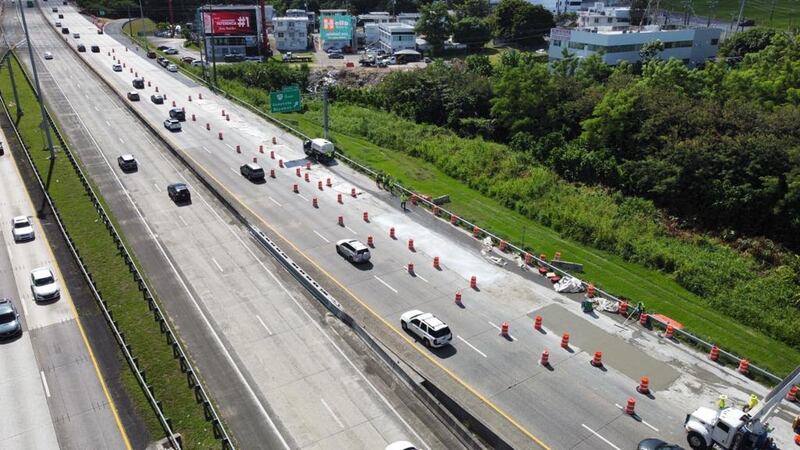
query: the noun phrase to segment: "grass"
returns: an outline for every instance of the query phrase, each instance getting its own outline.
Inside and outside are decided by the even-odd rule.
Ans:
[[[158,327],[126,265],[88,196],[85,192],[74,169],[62,153],[56,159],[49,193],[60,212],[65,226],[74,240],[85,262],[132,348],[133,352],[146,372],[148,382],[152,385],[156,398],[162,402],[166,416],[172,419],[173,429],[182,434],[186,448],[218,448],[221,443],[214,437],[212,427],[205,419],[201,405],[196,404],[192,390],[187,386],[185,377]],[[49,166],[48,153],[40,126],[41,118],[33,91],[20,75],[23,69],[14,58],[8,58],[14,67],[23,114],[18,127],[39,172],[46,176]],[[152,436],[163,436],[164,432],[132,371],[121,371],[121,379],[139,414],[143,417]],[[13,104],[8,71],[5,66],[0,71],[0,93],[8,104],[12,117],[16,115],[17,105]]]
[[[146,18],[144,20],[140,19],[134,19],[130,21],[124,25],[123,30],[126,34],[129,34],[134,36],[138,36],[140,32],[144,32],[144,34],[153,33],[157,28],[156,23],[151,20],[152,19]]]
[[[800,3],[796,0],[757,0],[750,0],[745,3],[743,17],[755,20],[757,25],[785,29],[790,26],[797,27],[800,23]],[[738,15],[740,4],[739,0],[713,0],[716,5],[711,11],[712,1],[704,0],[692,3],[694,15],[706,17],[710,15],[717,20],[731,24]],[[660,9],[676,12],[684,12],[686,3],[684,0],[666,0],[661,3]],[[772,18],[770,22],[770,13],[774,4],[774,10]]]
[[[791,372],[800,362],[800,351],[765,335],[735,322],[721,313],[710,309],[703,300],[679,286],[676,281],[657,271],[627,262],[615,255],[591,248],[559,236],[556,232],[529,219],[447,175],[430,163],[403,153],[380,147],[358,137],[336,132],[337,111],[335,106],[331,108],[332,138],[352,158],[374,169],[383,170],[399,179],[401,183],[429,195],[449,195],[452,202],[446,206],[455,213],[517,244],[523,244],[551,256],[559,250],[564,260],[580,262],[584,265],[583,279],[593,282],[607,290],[645,303],[649,311],[662,313],[684,324],[687,330],[704,339],[718,344],[727,350],[748,358],[752,362],[781,376]],[[306,134],[316,136],[323,134],[321,126],[301,113],[275,115],[284,120],[289,121]]]

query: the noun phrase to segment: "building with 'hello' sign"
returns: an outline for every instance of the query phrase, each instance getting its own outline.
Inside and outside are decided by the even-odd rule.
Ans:
[[[271,30],[274,13],[273,6],[267,6],[263,8],[252,5],[205,5],[197,9],[195,23],[201,37],[205,43],[205,57],[210,61],[241,61],[247,59],[259,59],[264,56],[271,56],[267,32]]]
[[[326,51],[332,48],[338,49],[348,53],[356,50],[356,17],[347,14],[347,10],[341,9],[322,9],[320,12],[320,38],[322,49]]]

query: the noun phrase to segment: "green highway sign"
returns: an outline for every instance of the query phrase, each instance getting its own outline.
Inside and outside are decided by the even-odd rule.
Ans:
[[[279,91],[270,92],[270,108],[272,113],[294,112],[301,110],[301,98],[299,86],[294,85],[292,86],[288,86]]]

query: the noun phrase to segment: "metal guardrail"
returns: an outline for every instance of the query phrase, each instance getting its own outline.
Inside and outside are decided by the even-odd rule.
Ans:
[[[212,425],[215,437],[221,440],[223,449],[231,450],[235,448],[196,372],[168,321],[162,311],[129,251],[98,197],[54,122],[50,113],[46,108],[47,120],[53,130],[62,151],[70,162],[86,192],[124,259],[133,278],[153,314],[154,320],[159,323],[160,330],[165,336],[167,344],[172,347],[174,357],[178,359],[181,371],[186,374],[188,386],[194,390],[196,402],[202,403],[205,417]],[[164,414],[162,403],[155,396],[153,386],[147,383],[145,370],[140,367],[138,358],[134,356],[133,350],[126,340],[124,332],[120,328],[107,301],[103,297],[71,236],[62,222],[60,213],[46,189],[38,169],[35,165],[21,136],[14,125],[15,132],[23,148],[49,206],[54,212],[59,227],[98,304],[140,385],[174,448],[180,450],[181,446],[172,427],[172,420]],[[18,61],[16,55],[10,50],[2,58],[3,63],[10,55]],[[13,122],[7,106],[3,98],[2,103],[7,116]],[[22,71],[29,86],[33,88],[27,72]]]
[[[218,87],[213,87],[205,80],[181,68],[181,72],[198,82],[242,105],[253,113],[266,119],[283,129],[304,139],[312,139],[309,136],[242,99],[233,95]],[[392,183],[394,187],[410,196],[416,194],[420,203],[432,211],[435,205],[443,216],[449,217],[453,216],[457,217],[455,225],[470,230],[477,228],[481,235],[490,237],[494,242],[498,243],[504,239],[481,227],[464,219],[448,210],[442,208],[425,199],[422,195],[397,183]],[[335,156],[360,171],[374,178],[378,172],[346,156],[338,147]],[[710,350],[714,345],[682,329],[674,330],[675,336],[679,336],[689,341],[694,345]],[[585,288],[590,284],[568,272],[560,269],[531,253],[532,260],[539,264],[562,276],[568,276],[579,280]],[[774,374],[751,363],[748,369],[773,382],[780,382],[781,378]],[[720,348],[720,356],[738,365],[743,358]],[[619,303],[622,299],[600,288],[596,288],[596,292],[609,300]],[[509,241],[508,248],[522,256],[530,253]],[[651,320],[659,324],[662,328],[666,328],[667,323],[651,316]],[[135,40],[128,37],[131,41],[138,44]]]

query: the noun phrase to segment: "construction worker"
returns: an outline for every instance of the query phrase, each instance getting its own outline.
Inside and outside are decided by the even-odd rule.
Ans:
[[[755,394],[751,394],[748,401],[747,406],[747,411],[751,411],[757,404],[758,402],[758,398]]]
[[[796,434],[800,435],[800,414],[793,419],[792,426],[792,428]]]
[[[376,183],[377,187],[382,189],[383,187],[384,181],[386,174],[382,171],[381,171],[376,174]]]
[[[720,395],[718,401],[718,406],[720,410],[725,409],[726,407],[727,396],[725,395]]]
[[[403,211],[407,211],[407,207],[408,195],[404,192],[402,192],[401,195],[401,200],[400,204]]]

